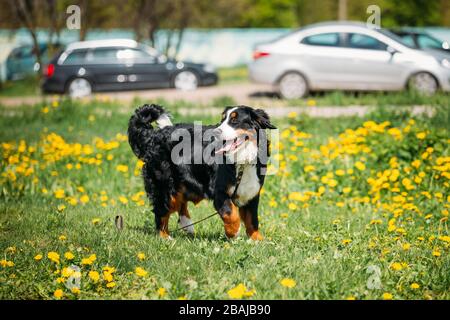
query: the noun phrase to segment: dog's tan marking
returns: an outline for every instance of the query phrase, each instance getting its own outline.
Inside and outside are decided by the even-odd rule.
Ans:
[[[173,196],[171,196],[169,206],[169,213],[178,212],[180,212],[182,205],[186,203],[184,196],[182,192],[179,192]]]
[[[169,237],[168,222],[169,224],[170,213],[167,214],[167,215],[161,218],[161,222],[159,232],[159,236],[162,238],[167,238]]]
[[[225,235],[226,233],[227,238],[232,238],[236,237],[239,231],[240,227],[240,218],[238,212],[238,208],[229,200],[227,200],[228,204],[231,209],[230,213],[225,213],[222,217],[222,219],[224,223]]]
[[[263,237],[259,232],[254,226],[252,222],[251,212],[248,210],[244,208],[239,208],[239,214],[244,223],[246,230],[247,235],[253,240],[263,240]]]

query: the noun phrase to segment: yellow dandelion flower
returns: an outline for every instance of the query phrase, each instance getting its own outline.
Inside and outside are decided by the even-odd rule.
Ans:
[[[385,292],[382,296],[383,300],[391,300],[393,299],[393,295],[391,293]]]
[[[69,252],[65,252],[64,257],[68,260],[73,260],[75,256],[74,255],[72,252],[68,251]]]
[[[89,278],[94,282],[97,282],[100,278],[99,272],[95,271],[90,271],[88,274]]]
[[[410,286],[411,289],[419,289],[420,287],[421,286],[417,283],[412,283]]]
[[[60,259],[60,257],[58,253],[54,252],[49,252],[47,255],[48,259],[55,263],[59,263]]]
[[[146,270],[140,267],[136,267],[135,270],[136,275],[140,277],[144,277],[149,273]]]
[[[163,287],[159,287],[161,288],[158,288],[157,292],[159,297],[164,297],[166,294],[166,289]]]
[[[62,290],[60,289],[56,289],[58,290],[55,290],[53,294],[56,299],[60,299],[62,298],[64,294]]]
[[[145,260],[146,256],[144,253],[141,252],[137,254],[138,259],[142,261]]]
[[[296,281],[293,279],[289,278],[285,278],[281,280],[280,279],[280,284],[284,287],[290,288],[294,288],[296,285]]]

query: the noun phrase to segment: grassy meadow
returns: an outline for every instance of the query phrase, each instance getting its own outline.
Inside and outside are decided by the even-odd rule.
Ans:
[[[280,130],[280,142],[273,146],[273,158],[280,166],[270,165],[269,170],[274,174],[267,177],[260,201],[260,229],[266,240],[258,242],[248,240],[243,231],[238,239],[229,242],[225,237],[221,220],[216,216],[195,226],[196,234],[192,238],[180,231],[171,233],[173,240],[164,240],[155,236],[151,205],[145,196],[140,171],[141,164],[130,150],[126,136],[127,122],[135,105],[126,106],[106,101],[80,102],[57,100],[14,108],[0,106],[0,284],[0,299],[363,299],[450,299],[450,234],[448,229],[450,168],[450,137],[448,131],[448,97],[439,96],[435,116],[427,118],[380,107],[378,111],[362,118],[313,119],[294,113],[283,119],[272,119]],[[191,217],[196,221],[213,213],[212,203],[202,202],[196,206],[190,204]],[[220,118],[182,118],[175,106],[165,105],[171,111],[175,122],[201,120],[205,123],[216,123]],[[124,216],[124,230],[115,228],[114,219],[118,215]],[[171,216],[170,229],[177,229],[177,217]]]

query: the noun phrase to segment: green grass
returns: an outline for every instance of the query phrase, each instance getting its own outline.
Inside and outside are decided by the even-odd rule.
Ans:
[[[0,88],[0,97],[15,97],[32,96],[39,95],[40,93],[39,81],[37,77],[31,76],[24,79],[15,81],[8,81],[1,83]]]
[[[450,101],[448,93],[439,92],[432,96],[425,96],[413,91],[391,92],[354,92],[332,91],[330,92],[313,93],[303,99],[290,100],[286,102],[287,105],[302,106],[340,106],[357,105],[380,106],[395,106],[428,105],[448,105]]]
[[[358,129],[369,119],[381,123],[387,120],[400,128],[406,127],[411,118],[408,114],[381,110],[364,118],[316,119],[306,118],[273,120],[282,131],[293,125],[297,129],[281,136],[284,158],[297,156],[286,163],[288,172],[267,177],[260,205],[260,229],[266,238],[260,242],[249,241],[242,230],[239,239],[229,241],[225,238],[221,219],[214,217],[196,226],[196,237],[190,237],[179,231],[172,233],[173,241],[160,239],[155,236],[151,205],[146,201],[142,206],[131,198],[143,189],[142,178],[135,174],[136,160],[125,140],[116,134],[126,134],[127,122],[136,101],[130,106],[95,101],[87,105],[64,100],[46,114],[42,112],[43,105],[25,106],[16,109],[0,108],[0,151],[2,156],[0,164],[0,251],[4,260],[15,263],[12,267],[0,266],[0,299],[52,299],[55,289],[62,289],[66,299],[114,298],[187,299],[227,299],[229,290],[242,283],[250,290],[257,290],[251,298],[266,299],[344,299],[351,296],[361,299],[381,299],[384,293],[391,293],[395,299],[450,299],[450,261],[448,243],[438,238],[449,235],[447,222],[442,219],[448,205],[448,181],[433,170],[437,157],[449,155],[448,122],[416,117],[409,134],[405,133],[402,142],[395,141],[387,133],[368,135],[365,142],[373,149],[369,154],[342,155],[327,162],[325,155],[316,158],[301,147],[293,150],[294,138],[312,150],[318,150],[347,129]],[[419,211],[405,209],[396,218],[396,227],[405,229],[405,233],[388,231],[388,222],[395,214],[378,203],[359,202],[353,199],[367,196],[370,189],[366,179],[389,167],[389,159],[396,155],[402,171],[430,145],[435,149],[428,162],[416,170],[427,172],[424,181],[409,193],[411,203],[417,206]],[[90,144],[94,152],[90,154],[65,156],[53,163],[44,160],[42,143],[52,131],[69,143]],[[54,272],[70,265],[80,266],[82,271],[81,293],[76,295],[56,280],[62,275]],[[354,168],[352,163],[366,156],[366,170],[342,177],[335,176],[339,186],[332,188],[320,181],[320,177],[341,168]],[[101,271],[104,266],[115,266],[114,288],[107,288],[104,280],[94,283],[88,278],[88,270]],[[24,162],[24,155],[36,160],[35,172],[27,176],[16,173],[18,179],[13,182],[4,175]],[[327,190],[322,197],[312,196],[306,203],[289,200],[291,192],[315,191],[323,184]],[[189,206],[192,218],[196,221],[214,212],[211,203],[204,202]],[[185,103],[178,102],[168,106],[176,122],[202,120],[206,123],[215,123],[219,118],[202,118],[182,117],[176,110]],[[11,155],[17,154],[21,140],[26,141],[26,147],[39,146],[35,152],[23,151],[18,164],[8,165]],[[371,278],[370,265],[380,269],[380,289],[367,288]],[[94,138],[119,141],[118,148],[108,150],[97,147]],[[77,205],[71,205],[64,199],[57,199],[52,193],[59,189],[65,190],[66,196],[77,199]],[[382,191],[380,203],[392,206],[395,193]],[[126,225],[121,232],[114,227],[114,217],[121,214]],[[58,266],[47,258],[47,252],[56,251],[62,257]],[[295,288],[284,288],[279,281],[285,278],[295,279]],[[96,254],[96,262],[82,266],[81,259]],[[135,274],[135,267],[143,267],[148,273],[143,279]],[[428,130],[426,140],[417,140],[416,133]],[[312,134],[310,138],[296,138],[298,130]],[[70,250],[76,257],[70,262],[62,255]],[[408,176],[411,180],[417,173],[415,168],[412,174],[401,173],[400,181]],[[393,263],[404,263],[408,266],[395,272]],[[303,169],[308,164],[316,166],[316,171],[307,173]],[[120,172],[116,169],[119,164],[128,166],[128,172]],[[352,186],[351,194],[344,195],[342,186]],[[67,164],[82,163],[79,169],[68,169]],[[102,191],[108,196],[107,205],[102,207]],[[169,229],[176,229],[176,217],[172,216]],[[83,160],[101,157],[99,165]],[[12,143],[14,151],[6,152],[5,142]],[[421,196],[420,191],[430,191],[431,199]],[[80,201],[86,193],[90,201],[83,205]],[[136,255],[141,252],[147,257],[141,262]],[[411,283],[419,283],[420,289],[410,289]],[[43,255],[41,262],[33,259],[38,253]],[[121,195],[128,199],[127,205],[120,202]],[[158,295],[159,288],[165,288],[166,294]],[[288,208],[289,203],[296,203],[297,209]],[[408,243],[412,246],[408,251],[401,247]],[[65,204],[66,210],[57,210],[60,204]],[[382,224],[370,224],[379,218]],[[432,256],[438,250],[440,257]],[[91,221],[100,218],[96,225]]]
[[[217,70],[219,78],[220,84],[238,83],[243,82],[248,82],[248,69],[246,65],[239,65],[241,66],[222,68],[220,68]]]

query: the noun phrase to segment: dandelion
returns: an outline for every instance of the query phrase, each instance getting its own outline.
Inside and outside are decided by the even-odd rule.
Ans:
[[[393,295],[391,293],[385,292],[382,296],[383,300],[391,300],[393,299]]]
[[[116,283],[114,282],[108,282],[106,285],[107,288],[114,288],[116,285]]]
[[[94,283],[99,281],[100,277],[99,273],[96,271],[90,271],[88,274],[89,277]]]
[[[58,290],[55,290],[53,294],[56,299],[60,299],[62,298],[64,294],[62,290],[60,289],[56,289]]]
[[[158,288],[157,292],[159,297],[164,297],[166,294],[166,289],[163,287],[159,287],[161,288]]]
[[[343,239],[342,242],[343,245],[348,245],[353,241],[350,239]]]
[[[91,223],[94,225],[96,225],[100,223],[101,221],[101,219],[99,218],[95,218],[91,220]]]
[[[140,252],[137,254],[138,259],[141,261],[145,260],[146,256],[144,253]]]
[[[416,290],[414,289],[419,289],[420,287],[421,286],[417,283],[412,283],[410,286],[410,288]]]
[[[250,297],[254,295],[256,291],[254,290],[248,290],[244,284],[240,283],[235,287],[231,289],[227,292],[228,296],[233,299],[241,299],[244,297]]]
[[[80,288],[76,287],[73,287],[71,290],[72,293],[77,295],[80,294],[81,291]]]
[[[126,205],[127,203],[128,205],[128,199],[126,197],[122,196],[121,197],[120,195],[119,200],[121,203]]]
[[[419,140],[421,140],[425,139],[426,135],[426,133],[424,132],[419,132],[421,133],[417,133],[416,136]]]
[[[290,288],[294,288],[296,285],[296,281],[293,279],[289,278],[285,278],[281,280],[280,279],[280,284],[284,287]]]
[[[63,212],[66,208],[67,207],[63,204],[61,204],[57,206],[57,210],[60,212]]]
[[[85,204],[89,202],[89,200],[90,200],[88,195],[82,195],[80,198],[80,202],[83,204]]]
[[[359,161],[355,163],[355,167],[359,170],[362,171],[366,169],[366,166],[361,162]]]
[[[54,194],[55,198],[60,199],[64,198],[65,194],[65,191],[62,189],[58,189],[54,191]]]
[[[288,118],[293,119],[297,117],[297,113],[293,111],[288,113]]]
[[[435,257],[440,257],[441,255],[440,251],[437,249],[432,251],[432,255]]]
[[[116,168],[117,171],[124,173],[128,172],[128,166],[126,165],[117,165]]]
[[[34,258],[35,261],[39,261],[43,258],[42,254],[37,254]]]
[[[96,260],[96,256],[97,255],[93,254],[91,255],[87,258],[83,258],[81,262],[82,265],[92,265]]]
[[[411,245],[412,244],[406,243],[402,245],[402,249],[406,251],[410,249]]]
[[[58,264],[60,260],[60,257],[58,253],[54,252],[49,252],[47,255],[48,259],[52,261],[53,262]]]
[[[15,265],[13,261],[9,261],[5,259],[1,259],[3,260],[0,260],[0,265],[3,267],[13,267]]]
[[[65,252],[64,255],[65,259],[69,260],[73,260],[75,256],[74,255],[72,252],[68,251],[69,252]]]
[[[63,241],[67,240],[67,237],[64,235],[60,235],[58,239],[61,241]]]
[[[144,271],[146,270],[140,267],[136,267],[135,270],[136,275],[140,277],[144,277],[148,274],[147,271]]]
[[[396,262],[392,264],[391,264],[390,268],[395,271],[399,271],[403,269],[403,267],[401,263]]]

